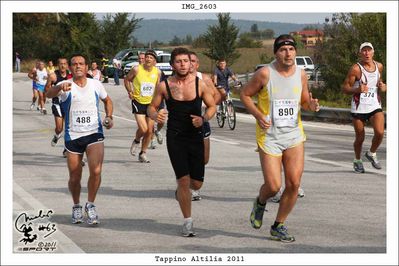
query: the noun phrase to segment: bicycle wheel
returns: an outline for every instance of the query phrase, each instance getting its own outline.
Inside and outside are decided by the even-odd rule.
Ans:
[[[236,113],[234,107],[233,102],[229,101],[227,105],[227,121],[230,129],[233,130],[235,129],[236,123]]]
[[[225,122],[224,107],[223,102],[222,102],[219,107],[216,114],[216,119],[219,127],[222,128],[223,128]]]

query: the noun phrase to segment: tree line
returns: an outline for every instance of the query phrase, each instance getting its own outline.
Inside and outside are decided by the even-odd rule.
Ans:
[[[130,18],[128,13],[123,13],[107,14],[103,20],[98,20],[93,13],[13,13],[13,45],[14,55],[16,51],[24,58],[48,60],[55,60],[61,56],[68,57],[78,52],[84,54],[91,60],[100,58],[102,54],[112,56],[120,50],[130,46],[130,40],[134,32],[139,26],[140,19],[134,17]]]

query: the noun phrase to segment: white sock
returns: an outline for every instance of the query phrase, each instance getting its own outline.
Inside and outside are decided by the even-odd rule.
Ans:
[[[187,217],[189,218],[184,218],[184,223],[191,222],[193,221],[192,217]]]
[[[376,152],[374,153],[369,150],[369,154],[373,156],[376,156]]]

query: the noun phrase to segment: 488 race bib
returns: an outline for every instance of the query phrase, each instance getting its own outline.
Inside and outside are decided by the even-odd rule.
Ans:
[[[72,113],[72,131],[79,132],[84,132],[94,130],[98,128],[98,122],[97,111],[94,109],[90,109],[88,110],[73,110]]]

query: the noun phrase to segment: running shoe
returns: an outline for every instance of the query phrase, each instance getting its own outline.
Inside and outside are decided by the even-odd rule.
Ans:
[[[42,114],[45,115],[47,114],[47,111],[44,107],[42,110]]]
[[[356,160],[356,158],[353,162],[353,167],[355,172],[360,173],[365,173],[365,170],[363,166],[362,160]]]
[[[298,193],[298,197],[302,198],[306,195],[305,194],[304,190],[300,187],[299,186]]]
[[[284,224],[279,224],[277,227],[271,226],[270,232],[272,241],[273,240],[275,240],[288,243],[291,242],[295,241],[295,240],[294,236],[290,235],[287,230],[287,227],[284,226]]]
[[[35,106],[35,103],[32,103],[30,106],[30,110],[34,110]]]
[[[281,197],[283,193],[283,188],[281,187],[279,191],[271,198],[271,201],[275,203],[279,203],[281,199]]]
[[[140,154],[139,155],[139,161],[143,163],[150,163],[150,161],[148,160],[145,152],[144,152]]]
[[[157,130],[155,130],[155,134],[157,139],[157,141],[159,145],[162,145],[163,141],[163,136],[161,132]]]
[[[376,153],[373,154],[369,151],[368,150],[365,154],[365,156],[371,163],[373,167],[377,169],[381,169],[382,168],[380,162],[378,161]]]
[[[91,225],[95,225],[99,223],[98,216],[95,205],[94,204],[90,204],[86,203],[85,208],[85,213],[87,220],[87,224]]]
[[[191,220],[192,221],[188,221],[184,222],[182,230],[182,235],[185,237],[193,237],[197,234],[194,232],[193,225],[193,221]]]
[[[67,158],[67,151],[68,150],[64,149],[62,155],[63,153],[63,157],[66,158]]]
[[[81,205],[76,205],[78,206],[73,206],[72,211],[72,223],[75,224],[81,223],[83,222],[83,218],[82,207]]]
[[[202,199],[200,194],[200,190],[192,190],[192,201],[200,201]]]
[[[37,111],[40,111],[40,109],[38,105],[36,108]]]
[[[135,142],[137,141],[133,140],[130,150],[131,155],[134,156],[135,156],[139,148],[139,146],[140,142]]]
[[[254,200],[253,207],[253,208],[250,215],[250,221],[253,228],[258,229],[262,226],[263,215],[265,210],[265,206],[267,205],[263,205],[263,206],[258,204],[258,197]]]
[[[151,140],[150,144],[149,149],[156,149],[155,138],[154,136]]]
[[[82,159],[81,164],[82,167],[84,167],[86,163],[85,159]]]
[[[53,137],[51,141],[51,146],[54,147],[55,147],[58,142],[58,141],[61,137],[63,135],[60,134],[59,136],[55,135]]]

